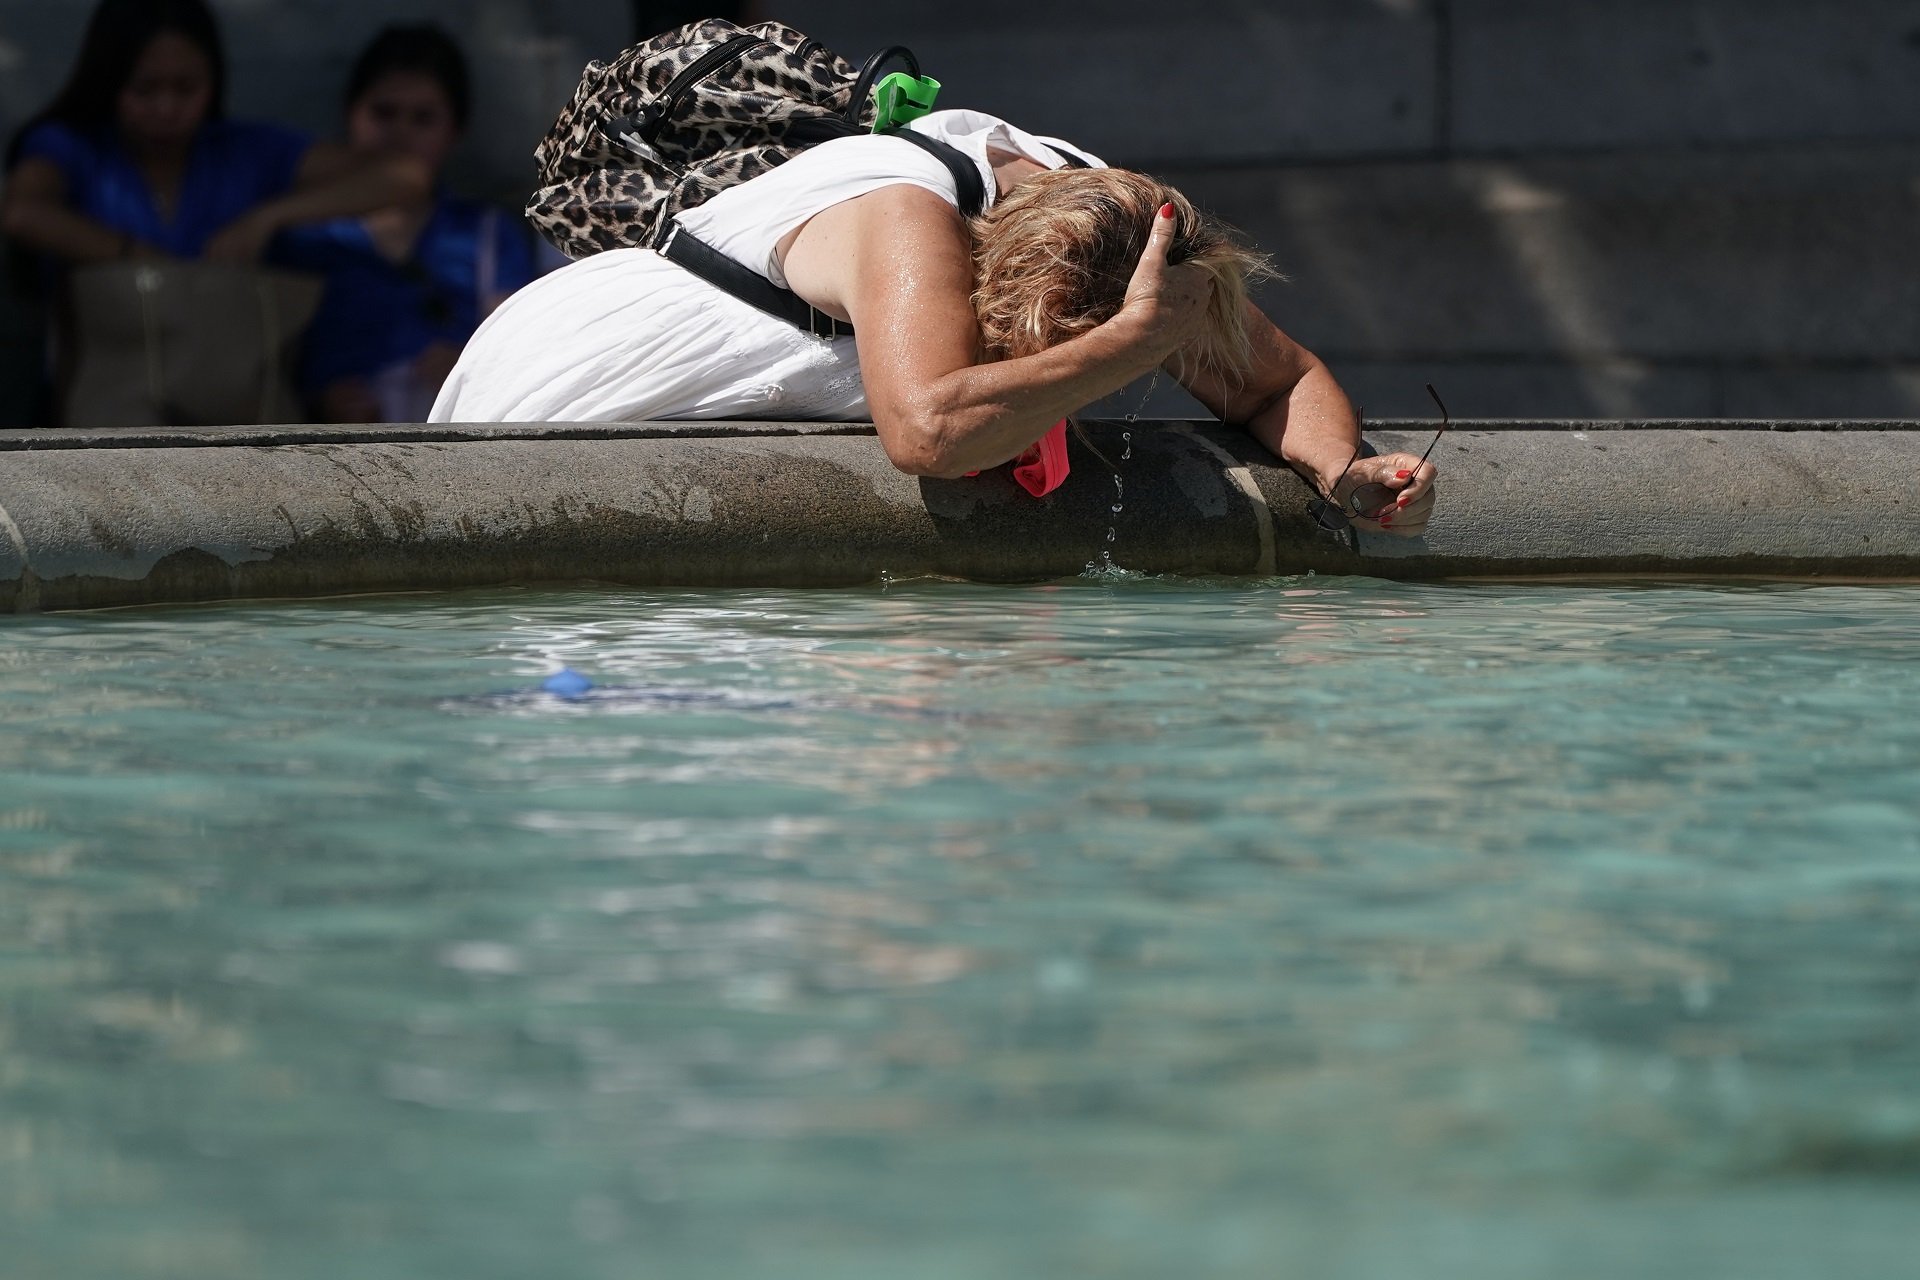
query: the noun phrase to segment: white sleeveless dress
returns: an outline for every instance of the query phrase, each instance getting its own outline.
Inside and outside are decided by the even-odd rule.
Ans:
[[[570,264],[514,293],[479,327],[445,383],[429,416],[435,422],[639,421],[720,418],[861,421],[868,413],[853,337],[820,339],[736,299],[648,249],[611,250]],[[679,224],[724,255],[786,287],[774,250],[782,237],[831,205],[895,184],[922,186],[959,206],[953,178],[939,160],[908,141],[869,135],[828,141],[678,217]],[[1011,152],[1053,169],[1068,162],[1052,139],[1032,135],[980,112],[957,110],[931,113],[907,126],[956,146],[978,164],[990,203],[996,191],[988,148]],[[1100,164],[1077,147],[1071,154]]]

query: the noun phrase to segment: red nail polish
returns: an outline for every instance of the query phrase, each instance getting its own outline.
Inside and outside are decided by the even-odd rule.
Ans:
[[[1413,473],[1408,470],[1400,470],[1395,473],[1397,478],[1402,479],[1406,479],[1411,477]]]
[[[1412,500],[1406,496],[1402,496],[1397,500],[1396,507],[1404,507]]]
[[[1159,210],[1160,216],[1166,218],[1170,218],[1174,217],[1175,211],[1174,205],[1170,202],[1166,202]]]

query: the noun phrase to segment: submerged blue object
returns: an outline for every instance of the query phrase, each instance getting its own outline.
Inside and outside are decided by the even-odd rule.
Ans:
[[[593,682],[586,676],[570,668],[563,668],[543,681],[540,687],[543,692],[569,698],[581,696],[593,688]]]

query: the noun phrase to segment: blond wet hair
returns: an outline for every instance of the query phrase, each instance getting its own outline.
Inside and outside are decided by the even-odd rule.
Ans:
[[[1200,336],[1181,354],[1205,372],[1231,382],[1245,373],[1251,360],[1245,306],[1249,282],[1275,274],[1269,261],[1219,221],[1199,212],[1179,191],[1147,175],[1123,169],[1056,169],[1024,179],[989,209],[970,220],[975,282],[973,301],[987,358],[1006,359],[1035,354],[1095,328],[1118,313],[1160,207],[1173,204],[1176,224],[1168,264],[1194,263],[1207,270],[1214,283],[1208,318]]]

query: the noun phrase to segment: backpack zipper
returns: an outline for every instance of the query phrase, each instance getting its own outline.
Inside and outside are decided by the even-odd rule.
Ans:
[[[638,134],[650,146],[677,107],[680,98],[700,79],[737,60],[759,45],[772,42],[765,38],[742,35],[731,38],[710,50],[676,76],[666,87],[657,101],[646,108],[639,123]]]

